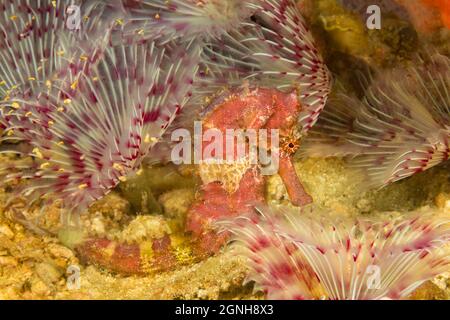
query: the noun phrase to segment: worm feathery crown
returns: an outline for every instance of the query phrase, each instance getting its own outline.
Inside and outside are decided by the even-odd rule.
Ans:
[[[270,299],[399,299],[407,296],[424,281],[444,272],[450,262],[449,250],[441,247],[450,239],[450,221],[427,214],[413,214],[408,217],[387,222],[374,219],[338,220],[315,208],[299,210],[285,209],[277,210],[264,208],[259,210],[260,215],[253,217],[240,217],[232,221],[220,222],[223,229],[231,231],[234,236],[235,250],[248,258],[250,269],[249,280],[255,281],[257,289],[263,290]]]

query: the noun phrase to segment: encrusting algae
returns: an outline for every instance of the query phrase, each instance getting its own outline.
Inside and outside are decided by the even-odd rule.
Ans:
[[[75,2],[84,14],[80,26],[70,26],[65,2],[18,0],[0,6],[0,57],[8,63],[0,65],[1,192],[0,231],[0,299],[148,299],[291,298],[308,299],[449,298],[448,269],[449,169],[449,93],[448,54],[439,43],[448,27],[446,7],[441,1],[417,1],[417,6],[394,0],[381,1],[391,13],[382,16],[389,29],[367,31],[364,14],[355,9],[354,1],[267,0],[231,1],[158,0],[114,1],[91,0]],[[246,137],[243,156],[224,142],[196,165],[173,163],[174,133],[181,128],[186,135],[195,134],[195,121],[201,121],[203,133],[211,129],[224,135],[230,130],[279,132],[279,146],[272,134],[269,143]],[[278,157],[279,168],[266,177],[261,159],[251,163],[252,149]],[[377,291],[369,291],[367,267],[380,267],[382,276]],[[422,24],[415,13],[419,8],[440,20]],[[360,84],[345,61],[361,67]],[[217,150],[222,150],[236,162],[223,164]],[[200,143],[203,157],[212,144]],[[399,262],[417,263],[407,271]]]

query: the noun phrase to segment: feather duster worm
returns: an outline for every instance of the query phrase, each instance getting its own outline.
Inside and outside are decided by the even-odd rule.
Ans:
[[[56,52],[57,32],[64,29],[64,20],[61,15],[64,11],[61,3],[53,5],[51,1],[41,2],[21,0],[23,1],[8,1],[0,6],[0,59],[2,63],[0,67],[0,98],[7,99],[18,86],[26,86],[34,89],[50,77],[58,68],[62,68],[63,59]]]
[[[304,145],[304,153],[309,156],[347,156],[353,166],[363,169],[368,175],[367,187],[379,187],[423,171],[448,159],[450,152],[450,59],[440,55],[434,55],[420,66],[402,70],[388,71],[379,75],[369,88],[362,102],[352,97],[342,96],[332,101]]]
[[[36,84],[35,96],[24,96],[22,91],[18,96],[8,97],[1,105],[1,124],[5,134],[0,141],[22,141],[31,146],[27,152],[17,152],[35,159],[32,163],[21,166],[4,164],[0,168],[4,183],[17,180],[27,182],[14,189],[19,194],[25,196],[33,202],[45,196],[46,202],[61,199],[68,210],[80,212],[95,200],[109,192],[112,187],[138,169],[140,163],[185,103],[190,91],[198,62],[200,47],[193,41],[183,46],[156,47],[151,41],[140,41],[133,44],[100,47],[87,53],[75,41],[71,45],[81,52],[71,57],[68,67],[70,71],[55,79],[50,69]],[[52,47],[42,41],[53,36],[55,30],[46,28],[34,35],[35,43],[18,44],[32,61],[37,60],[42,50],[53,56],[57,56]],[[21,82],[23,76],[19,67],[18,72],[8,71],[3,74],[16,76]],[[7,148],[2,153],[15,152],[14,148]],[[22,68],[29,68],[25,62]],[[41,69],[31,70],[38,73]],[[15,46],[8,50],[17,50]]]
[[[411,216],[407,218],[388,222],[362,219],[337,221],[319,210],[310,208],[299,212],[291,209],[282,209],[278,212],[268,209],[259,210],[259,216],[237,218],[233,221],[224,222],[220,225],[234,234],[234,249],[248,258],[250,270],[248,280],[256,282],[256,288],[265,292],[268,299],[398,299],[406,297],[423,282],[447,270],[450,262],[450,252],[441,247],[450,239],[450,220],[438,219],[429,215]]]

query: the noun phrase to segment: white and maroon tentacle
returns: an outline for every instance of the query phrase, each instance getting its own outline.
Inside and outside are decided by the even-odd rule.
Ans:
[[[332,101],[303,147],[305,154],[311,156],[350,156],[351,164],[366,171],[370,179],[368,183],[368,187],[379,187],[423,171],[448,159],[450,154],[450,59],[444,56],[434,55],[423,65],[405,70],[394,70],[381,74],[369,88],[362,102],[355,98],[342,96]]]
[[[450,221],[436,218],[429,214],[419,216],[415,214],[406,218],[387,222],[375,219],[338,220],[316,209],[301,212],[290,209],[283,209],[279,212],[263,209],[261,216],[254,218],[241,217],[232,222],[222,223],[222,227],[233,232],[238,251],[249,259],[250,271],[249,280],[255,281],[258,288],[266,292],[269,298],[301,299],[399,299],[407,296],[423,282],[445,271],[450,262],[450,254],[443,247],[450,238]]]
[[[138,35],[148,39],[156,40],[160,43],[165,43],[177,39],[181,41],[190,40],[194,37],[209,38],[216,38],[234,27],[250,15],[250,11],[244,4],[249,1],[229,0],[225,1],[219,0],[122,0],[122,6],[126,14],[124,20],[124,28],[126,36],[133,36]]]
[[[304,132],[308,131],[314,124],[325,105],[330,89],[330,75],[315,45],[312,35],[299,11],[296,2],[291,0],[259,0],[246,4],[254,13],[251,18],[241,23],[239,27],[232,30],[222,37],[222,41],[211,42],[206,48],[203,60],[204,64],[201,68],[200,80],[203,80],[204,85],[200,82],[200,89],[208,88],[212,85],[220,86],[235,85],[245,80],[256,83],[261,86],[275,87],[284,90],[298,90],[303,109],[299,117],[299,122]]]
[[[338,223],[330,223],[326,220],[318,221],[314,217],[306,221],[297,215],[289,215],[289,223],[294,227],[290,230],[282,230],[287,238],[294,242],[318,276],[330,299],[398,299],[407,297],[412,291],[425,281],[445,271],[450,262],[449,255],[441,247],[450,237],[450,221],[434,218],[430,215],[386,222],[374,220],[343,221]]]
[[[63,199],[67,208],[81,211],[94,200],[103,196],[121,180],[138,169],[140,163],[151,147],[156,143],[176,114],[184,105],[192,87],[192,76],[196,71],[200,49],[193,40],[186,47],[166,48],[156,47],[154,43],[145,41],[133,45],[108,47],[102,53],[102,57],[93,64],[90,56],[85,62],[85,66],[70,82],[64,80],[53,84],[49,95],[42,95],[38,101],[28,101],[18,100],[12,101],[17,108],[3,109],[9,115],[3,124],[7,132],[12,132],[11,137],[23,140],[31,145],[33,150],[28,155],[37,158],[30,169],[7,167],[1,167],[0,172],[5,178],[4,183],[14,179],[30,180],[17,191],[31,199],[37,199],[45,194],[49,200]]]
[[[250,272],[246,280],[248,282],[255,281],[255,291],[263,291],[268,299],[292,299],[299,300],[312,299],[324,295],[320,288],[319,281],[311,267],[305,263],[305,260],[300,251],[293,244],[288,242],[275,231],[277,222],[280,217],[272,216],[267,216],[265,211],[257,210],[263,215],[260,217],[242,217],[237,218],[233,221],[223,221],[218,223],[224,230],[231,231],[234,243],[233,248],[236,254],[243,255],[248,258],[248,264]]]

